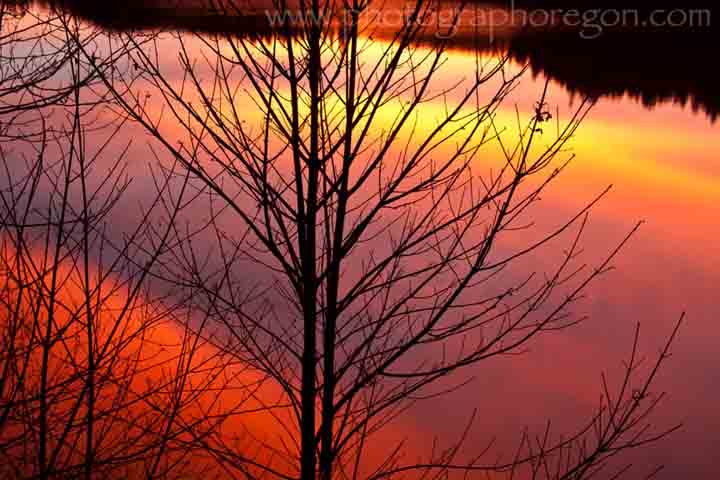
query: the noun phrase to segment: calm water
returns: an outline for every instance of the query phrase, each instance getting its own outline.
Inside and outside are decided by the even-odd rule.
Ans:
[[[434,434],[451,438],[464,424],[471,409],[478,408],[479,420],[471,440],[480,446],[498,431],[501,442],[513,440],[505,432],[519,431],[523,425],[541,429],[547,419],[560,427],[573,425],[598,405],[601,371],[617,371],[621,360],[628,355],[635,322],[642,322],[642,349],[650,356],[656,353],[682,311],[688,311],[688,320],[656,387],[670,392],[655,419],[660,428],[683,422],[685,428],[643,452],[636,461],[666,464],[659,478],[716,478],[720,471],[710,452],[720,443],[720,380],[717,368],[719,335],[717,287],[720,283],[720,226],[717,221],[720,198],[720,124],[714,122],[720,100],[714,69],[703,67],[713,49],[706,41],[686,36],[680,42],[664,37],[640,40],[622,49],[623,41],[611,39],[569,42],[567,34],[541,33],[509,35],[504,33],[498,45],[484,48],[484,57],[490,62],[499,51],[511,53],[510,71],[518,71],[526,61],[531,67],[499,112],[498,120],[513,129],[516,110],[529,115],[546,79],[551,79],[549,103],[561,119],[569,116],[583,94],[599,98],[569,146],[577,157],[543,198],[541,208],[535,210],[538,229],[551,228],[585,205],[612,183],[611,193],[593,210],[584,243],[586,261],[596,265],[640,219],[646,222],[615,263],[617,270],[600,280],[576,308],[591,318],[575,328],[540,338],[525,356],[507,358],[477,369],[475,383],[436,402],[420,406],[397,428],[414,439],[409,444],[419,449]],[[457,37],[436,80],[438,88],[454,84],[463,73],[472,74],[476,59],[467,45],[474,40],[470,34]],[[142,145],[134,145],[129,160],[140,173],[150,159]],[[534,257],[525,267],[540,270],[548,266],[551,249]],[[144,183],[139,173],[129,193],[133,201],[143,201]],[[172,18],[148,16],[150,24],[172,26]],[[93,18],[94,9],[78,11],[103,26],[109,18]],[[183,34],[191,48],[202,48],[190,32]],[[487,165],[499,163],[499,151],[488,152]],[[427,115],[442,107],[440,100],[424,107]],[[128,126],[127,137],[142,138],[140,131]],[[198,22],[191,19],[180,25],[185,31]],[[379,38],[373,40],[379,53],[385,41]],[[178,48],[174,40],[166,39],[167,48]],[[128,28],[116,18],[113,28]],[[250,112],[253,104],[239,104]],[[442,421],[432,412],[443,411]]]

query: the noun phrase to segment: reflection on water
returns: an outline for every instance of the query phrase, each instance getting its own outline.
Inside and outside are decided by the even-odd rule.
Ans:
[[[593,41],[571,40],[567,33],[544,33],[536,35],[517,35],[493,46],[483,45],[487,50],[500,49],[552,81],[553,102],[565,108],[574,93],[599,97],[600,102],[580,130],[572,145],[580,160],[561,179],[560,185],[544,199],[544,209],[537,221],[550,225],[577,208],[608,183],[616,183],[615,193],[596,210],[586,248],[594,255],[603,253],[638,219],[648,219],[648,225],[620,262],[620,271],[590,297],[586,310],[599,321],[566,335],[558,335],[542,344],[552,357],[539,346],[530,363],[515,359],[483,376],[480,390],[507,394],[499,401],[486,395],[472,396],[466,389],[451,398],[461,412],[480,406],[485,413],[481,423],[489,432],[508,430],[508,423],[533,424],[536,410],[567,417],[567,406],[593,402],[601,360],[623,356],[626,338],[634,320],[649,322],[651,335],[663,336],[681,308],[689,306],[691,325],[677,348],[663,386],[673,393],[673,408],[667,412],[667,424],[684,419],[689,426],[652,452],[670,467],[662,478],[713,478],[713,461],[699,447],[717,444],[720,424],[714,405],[720,396],[717,385],[696,373],[708,369],[716,355],[716,300],[712,287],[720,281],[720,252],[717,241],[720,231],[713,221],[720,198],[720,138],[717,127],[704,116],[691,114],[670,103],[688,104],[714,119],[718,112],[717,73],[711,68],[713,50],[706,37],[647,37],[615,36]],[[222,16],[229,24],[222,24],[218,15],[183,15],[183,10],[153,9],[161,0],[101,10],[91,2],[64,2],[80,14],[102,25],[118,28],[156,27],[244,34],[264,32],[260,18]],[[467,33],[452,38],[448,67],[439,79],[449,84],[475,60],[464,52],[477,44]],[[511,124],[514,102],[528,112],[543,83],[526,78],[501,113]],[[438,428],[456,432],[465,419],[452,419],[441,425],[412,424],[414,438],[421,439]],[[619,98],[626,94],[641,99],[644,105],[656,107],[650,113],[635,101]],[[527,395],[533,395],[535,409],[527,409]],[[506,378],[513,378],[513,386],[508,388]]]

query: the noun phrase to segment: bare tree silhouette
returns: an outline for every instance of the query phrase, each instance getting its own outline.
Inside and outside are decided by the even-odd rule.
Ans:
[[[218,373],[232,370],[199,336],[178,328],[174,304],[153,292],[147,275],[166,243],[146,244],[148,225],[139,224],[124,231],[124,238],[108,235],[108,224],[130,182],[122,139],[116,138],[129,119],[104,115],[112,108],[111,97],[97,89],[100,76],[116,72],[122,63],[113,59],[88,63],[81,51],[96,47],[104,36],[94,29],[86,30],[81,45],[73,40],[83,28],[68,17],[7,10],[2,3],[0,49],[3,59],[0,71],[0,158],[3,170],[0,186],[0,451],[0,475],[4,478],[127,478],[131,477],[172,478],[204,470],[201,465],[188,466],[187,430],[199,418],[208,425],[215,390],[224,384]],[[149,205],[173,201],[167,184],[158,183],[156,195]],[[181,190],[173,200],[179,203],[184,198]]]
[[[33,191],[34,175],[15,185],[3,225],[11,231],[6,272],[52,273],[49,285],[20,278],[9,281],[5,309],[46,333],[27,347],[16,347],[10,361],[41,356],[39,393],[15,392],[3,405],[27,429],[39,425],[39,433],[20,432],[17,442],[39,442],[38,475],[70,474],[81,466],[88,478],[98,469],[139,465],[147,479],[181,475],[193,451],[207,471],[238,478],[440,478],[488,475],[573,479],[616,474],[615,455],[664,437],[671,429],[652,429],[647,419],[662,397],[650,388],[675,336],[676,329],[650,369],[641,369],[637,332],[616,393],[603,378],[601,404],[579,431],[561,437],[548,430],[539,437],[522,435],[515,455],[489,460],[482,449],[468,456],[460,451],[467,435],[418,462],[403,456],[404,444],[384,444],[383,431],[417,402],[462,386],[461,372],[489,358],[518,353],[537,335],[571,327],[583,319],[570,310],[594,280],[605,273],[634,230],[593,267],[579,260],[581,239],[590,209],[605,195],[604,191],[560,225],[539,235],[530,228],[536,202],[572,159],[563,150],[593,104],[588,98],[563,123],[549,113],[547,84],[528,120],[519,121],[511,144],[499,119],[499,108],[525,70],[512,74],[506,60],[473,59],[474,71],[451,86],[435,81],[446,62],[445,42],[460,21],[463,3],[447,25],[431,24],[437,3],[417,0],[383,43],[373,41],[374,30],[389,27],[364,21],[371,4],[356,0],[331,5],[315,0],[295,6],[276,1],[277,31],[272,38],[252,34],[140,39],[131,33],[110,53],[88,47],[87,35],[66,21],[64,29],[83,64],[126,117],[143,126],[163,148],[149,221],[112,253],[120,264],[102,268],[107,288],[90,280],[90,254],[105,237],[100,226],[115,196],[91,210],[84,172],[91,161],[83,156],[79,93],[82,75],[75,73],[74,125],[68,137],[74,147],[56,173],[42,165],[30,171],[53,178],[53,215],[41,225],[52,266],[31,270],[22,192]],[[179,321],[184,331],[178,355],[169,360],[177,371],[139,392],[133,385],[137,372],[157,367],[128,359],[122,348],[133,348],[126,337],[144,337],[152,322]],[[520,277],[508,273],[522,259],[569,234],[573,234],[552,271]],[[66,258],[74,259],[81,300],[69,308],[68,327],[56,329],[54,319]],[[173,309],[155,311],[137,326],[125,328],[150,279],[161,284]],[[129,292],[119,313],[111,317],[109,338],[94,328],[100,292],[119,289]],[[49,359],[54,348],[64,350],[73,381],[50,375]],[[249,424],[260,414],[263,428],[229,432],[222,426],[233,419]],[[72,184],[83,192],[80,214],[71,210],[67,198]],[[79,355],[64,337],[76,329],[88,339]],[[27,342],[15,317],[9,317],[10,344]],[[433,27],[439,40],[431,49],[414,41]],[[28,283],[36,288],[29,312],[18,296]],[[121,400],[98,403],[106,381]],[[181,69],[164,54],[167,42],[174,42]],[[100,457],[99,441],[118,446],[105,457]],[[203,362],[192,361],[201,344],[209,346]],[[214,410],[198,403],[200,394],[212,395]],[[224,401],[234,389],[245,393],[230,406]],[[218,381],[235,365],[245,373]],[[494,165],[485,155],[490,148],[502,154]],[[513,236],[523,245],[510,249],[502,241]],[[130,67],[120,74],[115,67],[122,56]],[[241,15],[242,7],[223,3],[220,7]],[[107,181],[110,191],[122,191],[120,182]],[[135,411],[132,405],[139,401],[154,408]],[[205,381],[193,381],[196,367]]]

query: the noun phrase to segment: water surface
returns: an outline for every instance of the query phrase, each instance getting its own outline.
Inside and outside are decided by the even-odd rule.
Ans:
[[[640,219],[646,222],[615,263],[617,270],[594,285],[578,308],[591,319],[572,329],[542,337],[526,355],[500,360],[476,371],[477,381],[443,399],[418,407],[403,428],[420,439],[457,434],[471,409],[478,408],[480,420],[471,436],[473,442],[489,438],[488,433],[500,432],[503,442],[513,440],[501,432],[518,431],[525,425],[540,429],[548,418],[560,426],[573,425],[579,416],[591,413],[599,397],[601,371],[615,371],[628,352],[635,323],[642,322],[642,347],[650,356],[656,352],[683,310],[689,317],[656,388],[670,392],[655,418],[659,427],[684,422],[685,428],[636,456],[638,463],[665,463],[660,479],[692,478],[711,479],[720,474],[715,460],[708,454],[720,441],[720,386],[716,365],[719,338],[717,291],[720,280],[720,226],[717,221],[720,198],[720,126],[715,121],[720,108],[720,83],[712,55],[716,50],[702,34],[612,36],[583,41],[571,32],[504,32],[492,41],[465,30],[449,41],[447,64],[435,80],[438,87],[453,85],[463,74],[472,75],[478,48],[487,60],[509,54],[511,72],[528,63],[529,71],[503,105],[498,118],[512,129],[516,110],[530,116],[547,79],[550,83],[548,103],[559,118],[568,118],[583,96],[598,99],[569,146],[576,158],[544,196],[540,209],[535,209],[538,230],[553,228],[582,207],[612,183],[611,193],[593,210],[584,240],[584,258],[595,265]],[[232,30],[233,35],[252,35],[262,30],[255,17],[218,23],[216,17],[197,15],[197,4],[187,3],[187,16],[182,9],[170,13],[159,1],[124,4],[132,15],[101,14],[94,2],[62,2],[73,12],[108,29],[157,28],[180,31],[190,47],[202,48],[194,34]],[[137,180],[128,192],[136,201],[143,201],[143,172],[149,160],[141,144],[131,149]],[[522,268],[542,271],[552,260],[538,254]],[[483,168],[500,162],[499,152],[490,150]],[[124,135],[142,139],[141,130],[131,127]],[[428,414],[439,408],[448,415],[442,419]],[[380,50],[385,40],[381,32],[373,41]],[[436,40],[429,34],[424,40],[429,47]],[[443,107],[439,100],[424,111]],[[178,46],[171,38],[163,45]],[[169,60],[177,52],[165,51]],[[250,103],[240,106],[252,110]]]

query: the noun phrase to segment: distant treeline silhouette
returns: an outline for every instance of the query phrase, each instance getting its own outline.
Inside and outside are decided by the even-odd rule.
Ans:
[[[710,35],[682,35],[630,33],[609,33],[593,40],[583,40],[570,32],[553,31],[535,35],[519,35],[509,40],[507,48],[513,58],[523,63],[529,63],[533,71],[547,76],[566,87],[569,91],[584,96],[601,97],[608,96],[613,97],[626,95],[639,100],[648,108],[667,101],[689,106],[695,111],[704,111],[714,122],[720,112],[720,72],[713,59],[716,51]]]
[[[239,35],[256,35],[260,37],[270,36],[273,29],[267,16],[262,7],[262,0],[252,2],[253,9],[247,1],[239,1],[232,4],[227,3],[227,8],[218,7],[222,3],[209,0],[132,0],[101,2],[90,0],[10,0],[7,2],[24,8],[34,5],[68,12],[80,18],[110,31],[161,30],[186,31],[204,33],[231,33]]]
[[[708,10],[710,14],[705,25],[650,26],[624,25],[605,27],[591,38],[579,36],[582,26],[538,29],[526,28],[506,42],[505,47],[516,61],[529,63],[533,71],[547,76],[560,83],[573,93],[597,97],[626,95],[639,100],[648,107],[667,101],[689,106],[696,111],[703,111],[714,121],[720,111],[720,97],[718,90],[720,75],[716,64],[712,59],[717,55],[715,46],[720,38],[718,1],[712,0],[491,0],[495,4],[528,12],[537,9],[587,12],[591,10],[635,10],[641,21],[649,19],[652,12],[682,10],[688,13],[692,10]]]
[[[621,31],[610,29],[593,39],[582,39],[574,29],[545,29],[539,30],[527,29],[492,44],[485,38],[479,39],[470,34],[459,34],[449,40],[449,48],[507,51],[517,62],[528,63],[534,72],[547,76],[578,95],[596,97],[629,95],[649,107],[669,101],[704,112],[714,121],[720,112],[720,75],[714,61],[717,29],[708,29],[691,33],[680,30],[656,31]],[[262,10],[263,1],[241,2],[234,5],[248,11],[220,11],[208,7],[210,0],[130,0],[126,2],[97,2],[89,0],[14,0],[21,5],[38,4],[63,9],[106,29],[123,31],[149,29],[218,33],[231,33],[235,36],[253,35],[259,37],[269,37],[274,33],[269,17]],[[516,7],[537,5],[549,8],[579,8],[614,5],[630,8],[636,5],[649,8],[680,8],[675,0],[642,1],[598,0],[514,0]],[[695,0],[681,8],[691,8],[711,4],[706,0]],[[420,40],[431,43],[438,40],[430,34]],[[497,0],[508,6],[511,0]]]

